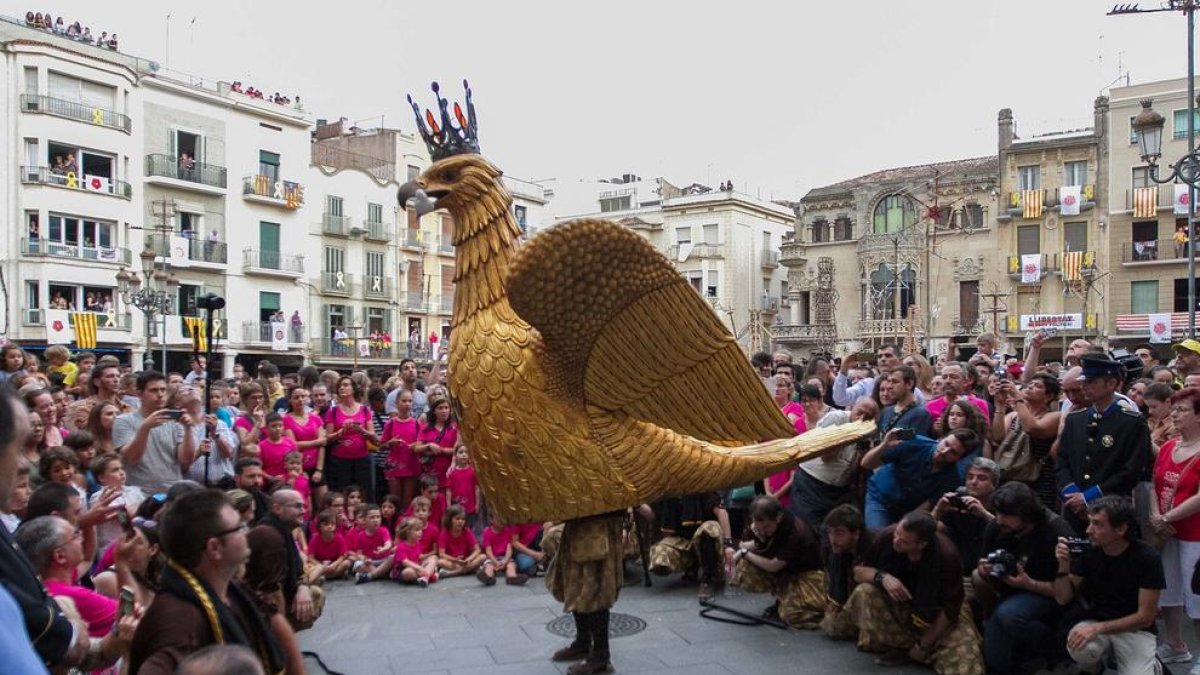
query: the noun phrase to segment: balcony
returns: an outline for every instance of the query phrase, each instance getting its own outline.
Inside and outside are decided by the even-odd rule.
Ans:
[[[1160,264],[1186,263],[1187,259],[1186,243],[1177,243],[1172,240],[1149,240],[1137,242],[1127,242],[1121,245],[1121,263],[1126,266],[1136,266]]]
[[[963,317],[956,315],[952,319],[951,326],[951,330],[954,336],[969,336],[973,337],[988,331],[986,320],[983,316],[969,317]]]
[[[410,291],[401,294],[399,299],[402,311],[410,313],[425,313],[427,304],[423,293]]]
[[[858,332],[858,338],[890,339],[901,340],[907,336],[911,328],[915,337],[920,340],[924,338],[923,321],[918,319],[915,323],[910,323],[910,319],[906,318],[899,319],[864,319],[859,321]]]
[[[248,201],[288,209],[298,209],[304,204],[304,186],[296,182],[275,180],[271,176],[261,175],[252,175],[244,178],[243,183],[243,197]]]
[[[130,249],[88,246],[81,246],[76,243],[51,241],[44,239],[32,238],[21,238],[22,255],[33,257],[44,257],[65,258],[98,262],[126,266],[131,265],[131,254]]]
[[[794,268],[799,268],[804,266],[807,261],[807,245],[798,241],[784,242],[780,251],[780,261],[785,267]]]
[[[816,344],[822,339],[823,333],[828,332],[828,337],[833,337],[835,333],[835,326],[831,325],[824,326],[816,324],[783,324],[773,327],[773,336],[775,340],[787,344]]]
[[[1135,337],[1148,338],[1151,334],[1149,318],[1150,314],[1118,314],[1115,320],[1116,333],[1113,337],[1123,338],[1127,337],[1131,338]],[[1189,316],[1187,312],[1176,312],[1170,314],[1170,319],[1172,335],[1179,337],[1187,335]]]
[[[338,340],[327,338],[313,340],[310,346],[315,355],[319,356],[350,360],[356,359],[391,359],[402,353],[406,353],[404,349],[404,343],[397,343],[376,339],[372,339],[368,336],[362,336],[357,339],[349,338]]]
[[[1084,277],[1090,277],[1096,273],[1096,251],[1079,251],[1077,252],[1065,252],[1055,255],[1051,265],[1053,270],[1068,281],[1079,281]]]
[[[364,224],[366,231],[365,238],[369,240],[388,242],[391,238],[389,230],[388,223],[369,220],[364,220]]]
[[[37,184],[60,188],[113,196],[129,200],[132,195],[130,183],[116,179],[102,176],[83,175],[78,177],[70,173],[56,173],[47,167],[27,166],[22,166],[20,175],[22,184]]]
[[[1022,266],[1022,256],[1017,255],[1008,257],[1008,264],[1007,268],[1008,274],[1011,278],[1023,284],[1038,284],[1050,273],[1052,259],[1046,254],[1040,254],[1040,273],[1036,282],[1025,282],[1021,281],[1023,275]]]
[[[759,299],[758,308],[762,311],[768,313],[774,313],[778,311],[779,305],[779,298],[767,296],[763,296]]]
[[[424,236],[421,230],[406,228],[400,241],[401,247],[408,249],[420,251],[424,249]]]
[[[1125,190],[1125,203],[1124,208],[1134,212],[1134,218],[1155,218],[1158,210],[1169,209],[1173,208],[1174,190],[1173,185],[1153,185],[1148,187]],[[1145,200],[1144,204],[1140,203],[1138,198],[1141,194]]]
[[[146,247],[157,255],[167,259],[167,264],[174,267],[195,267],[199,269],[211,269],[222,271],[227,262],[227,243],[183,236],[172,237],[154,233],[146,235]],[[179,251],[172,251],[170,246],[172,238],[183,241],[184,249]]]
[[[299,278],[303,276],[304,272],[303,256],[281,254],[279,251],[263,250],[248,248],[244,250],[243,272],[247,274],[291,278]]]
[[[348,216],[336,215],[329,213],[324,213],[322,217],[322,233],[326,235],[340,236],[344,237],[349,236],[352,219]]]
[[[713,244],[704,243],[700,244],[693,244],[685,257],[680,261],[680,253],[681,245],[677,244],[668,248],[667,256],[672,260],[681,262],[691,259],[701,259],[724,258],[725,254],[724,246],[720,244]]]
[[[777,268],[780,263],[780,253],[774,250],[764,249],[761,253],[762,268]]]
[[[269,344],[273,343],[272,322],[252,321],[242,323],[242,341],[248,343],[258,343]],[[284,322],[283,329],[288,343],[296,348],[301,348],[305,342],[305,327],[301,325],[293,325],[288,322]]]
[[[196,162],[189,168],[182,168],[174,156],[163,154],[147,154],[146,161],[147,182],[186,189],[192,189],[211,194],[223,194],[227,185],[227,171],[225,167]]]
[[[1009,191],[1007,198],[1007,208],[1002,214],[1009,217],[1024,217],[1026,212],[1030,210],[1039,214],[1043,213],[1047,207],[1052,206],[1051,199],[1053,192],[1047,189],[1023,190]],[[1026,203],[1026,192],[1040,192],[1042,201],[1040,205]]]
[[[349,295],[352,291],[354,283],[354,277],[352,274],[340,271],[335,272],[323,271],[321,276],[322,282],[321,287],[324,292],[329,293],[345,295]]]
[[[387,299],[391,297],[392,291],[392,279],[382,275],[370,275],[364,277],[363,284],[363,294],[367,298]]]
[[[96,315],[97,329],[104,330],[129,331],[132,323],[131,315],[127,313],[115,313],[111,316],[105,313],[91,312]],[[22,310],[22,324],[27,325],[42,325],[46,322],[45,312],[41,309],[35,308]]]
[[[24,94],[20,96],[21,111],[28,113],[45,114],[118,130],[131,134],[131,122],[130,117],[105,108],[87,105],[79,102],[45,96]]]
[[[167,315],[167,321],[179,321],[179,334],[185,342],[190,345],[190,330],[185,319],[190,316],[194,317],[200,315],[196,313],[180,315]],[[159,336],[163,326],[163,316],[155,314],[155,320],[150,323],[148,336],[157,344],[161,344]],[[228,339],[228,323],[224,321],[214,322],[215,341],[224,341]],[[168,344],[174,344],[173,331],[168,331],[167,336]]]
[[[999,218],[1006,220],[1016,217],[1023,217],[1025,213],[1025,191],[1009,191],[1007,198],[1007,207],[1001,210]],[[1041,189],[1042,195],[1041,211],[1056,210],[1061,212],[1064,187]],[[1080,202],[1079,207],[1080,213],[1095,207],[1095,184],[1080,185]]]

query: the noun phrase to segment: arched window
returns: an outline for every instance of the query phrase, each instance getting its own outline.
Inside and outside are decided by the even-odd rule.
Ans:
[[[865,288],[867,295],[865,304],[866,318],[876,320],[892,318],[894,314],[894,304],[895,276],[890,266],[881,263],[877,268],[870,272],[869,283]]]
[[[901,318],[908,318],[911,306],[917,303],[917,276],[916,271],[911,263],[904,266],[900,276],[900,300]]]
[[[873,234],[883,234],[895,232],[916,223],[916,211],[912,201],[903,195],[891,195],[879,201],[875,208],[873,215]]]

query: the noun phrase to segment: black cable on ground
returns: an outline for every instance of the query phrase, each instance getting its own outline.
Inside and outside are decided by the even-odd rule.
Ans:
[[[310,658],[316,661],[328,675],[346,675],[343,673],[330,669],[316,652],[306,651],[302,651],[302,656],[306,658]]]
[[[699,601],[702,607],[698,614],[703,618],[729,624],[747,626],[765,625],[784,630],[788,629],[787,625],[778,620],[748,613],[729,607],[717,604],[712,598]],[[713,615],[717,612],[724,613],[732,616],[725,616]]]

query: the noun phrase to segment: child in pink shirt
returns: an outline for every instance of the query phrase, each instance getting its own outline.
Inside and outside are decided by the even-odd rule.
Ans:
[[[518,573],[511,543],[512,535],[511,529],[500,525],[498,518],[494,514],[491,523],[483,532],[482,543],[485,562],[476,576],[484,585],[491,586],[496,584],[495,574],[497,569],[503,569],[506,577],[506,583],[510,585],[524,585],[529,577]]]
[[[397,528],[396,535],[396,547],[391,567],[391,577],[401,583],[415,584],[425,587],[438,580],[437,565],[437,558],[426,558],[422,553],[421,540],[424,528],[421,520],[415,517],[403,518]]]
[[[440,535],[438,547],[438,557],[439,565],[443,570],[442,575],[446,577],[464,575],[474,572],[482,566],[484,558],[473,532],[465,526],[467,521],[464,508],[459,505],[452,505],[447,509],[443,522],[443,530]]]
[[[422,465],[413,448],[418,439],[422,427],[418,419],[411,417],[412,405],[412,393],[402,389],[396,400],[396,413],[385,425],[381,438],[381,446],[387,450],[388,454],[386,462],[385,477],[388,481],[389,492],[400,499],[400,503],[407,506],[416,494],[418,478],[422,471]]]
[[[258,442],[260,457],[263,464],[263,473],[269,477],[282,478],[286,475],[285,458],[289,452],[297,451],[296,442],[291,438],[283,435],[284,428],[282,416],[278,413],[273,412],[266,416],[266,423],[267,435]]]
[[[437,479],[429,475],[423,475],[420,479],[420,490],[419,497],[423,497],[429,502],[430,510],[429,521],[435,523],[442,522],[447,506],[444,492],[439,491]],[[415,499],[405,512],[404,517],[415,516]]]
[[[284,482],[302,495],[304,504],[304,520],[308,521],[311,516],[311,489],[309,479],[303,469],[303,454],[298,451],[291,451],[284,458],[284,465],[285,469]]]
[[[352,546],[355,552],[361,556],[361,565],[355,566],[357,584],[365,583],[372,580],[385,577],[390,570],[394,549],[389,532],[381,526],[381,515],[379,506],[372,504],[365,506],[365,521],[363,529],[359,532]]]
[[[467,527],[474,532],[476,528],[477,506],[479,500],[478,485],[475,470],[471,464],[466,446],[460,443],[455,452],[454,465],[450,470],[447,480],[446,499],[448,504],[463,506],[467,517]]]
[[[432,560],[436,565],[437,561],[437,550],[440,537],[440,530],[430,519],[430,500],[424,497],[417,497],[412,502],[413,517],[422,522],[422,533],[419,541],[421,549],[421,559],[423,563],[428,560]]]
[[[317,535],[311,538],[308,544],[308,555],[324,566],[323,576],[330,580],[343,578],[349,570],[351,565],[350,555],[344,539],[337,531],[338,516],[331,510],[326,509],[319,514],[317,520],[319,529]]]

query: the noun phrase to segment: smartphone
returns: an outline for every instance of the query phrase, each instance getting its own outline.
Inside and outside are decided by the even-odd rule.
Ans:
[[[117,509],[116,514],[116,518],[122,529],[125,535],[130,536],[134,534],[132,522],[127,509],[123,506]]]
[[[133,613],[134,607],[134,594],[133,590],[127,587],[122,587],[119,593],[119,601],[117,621]]]
[[[897,429],[897,439],[904,441],[913,440],[916,435],[915,430],[911,428],[905,428],[901,427]]]
[[[165,413],[168,419],[173,421],[177,421],[182,417],[183,411],[179,409],[166,409]]]

